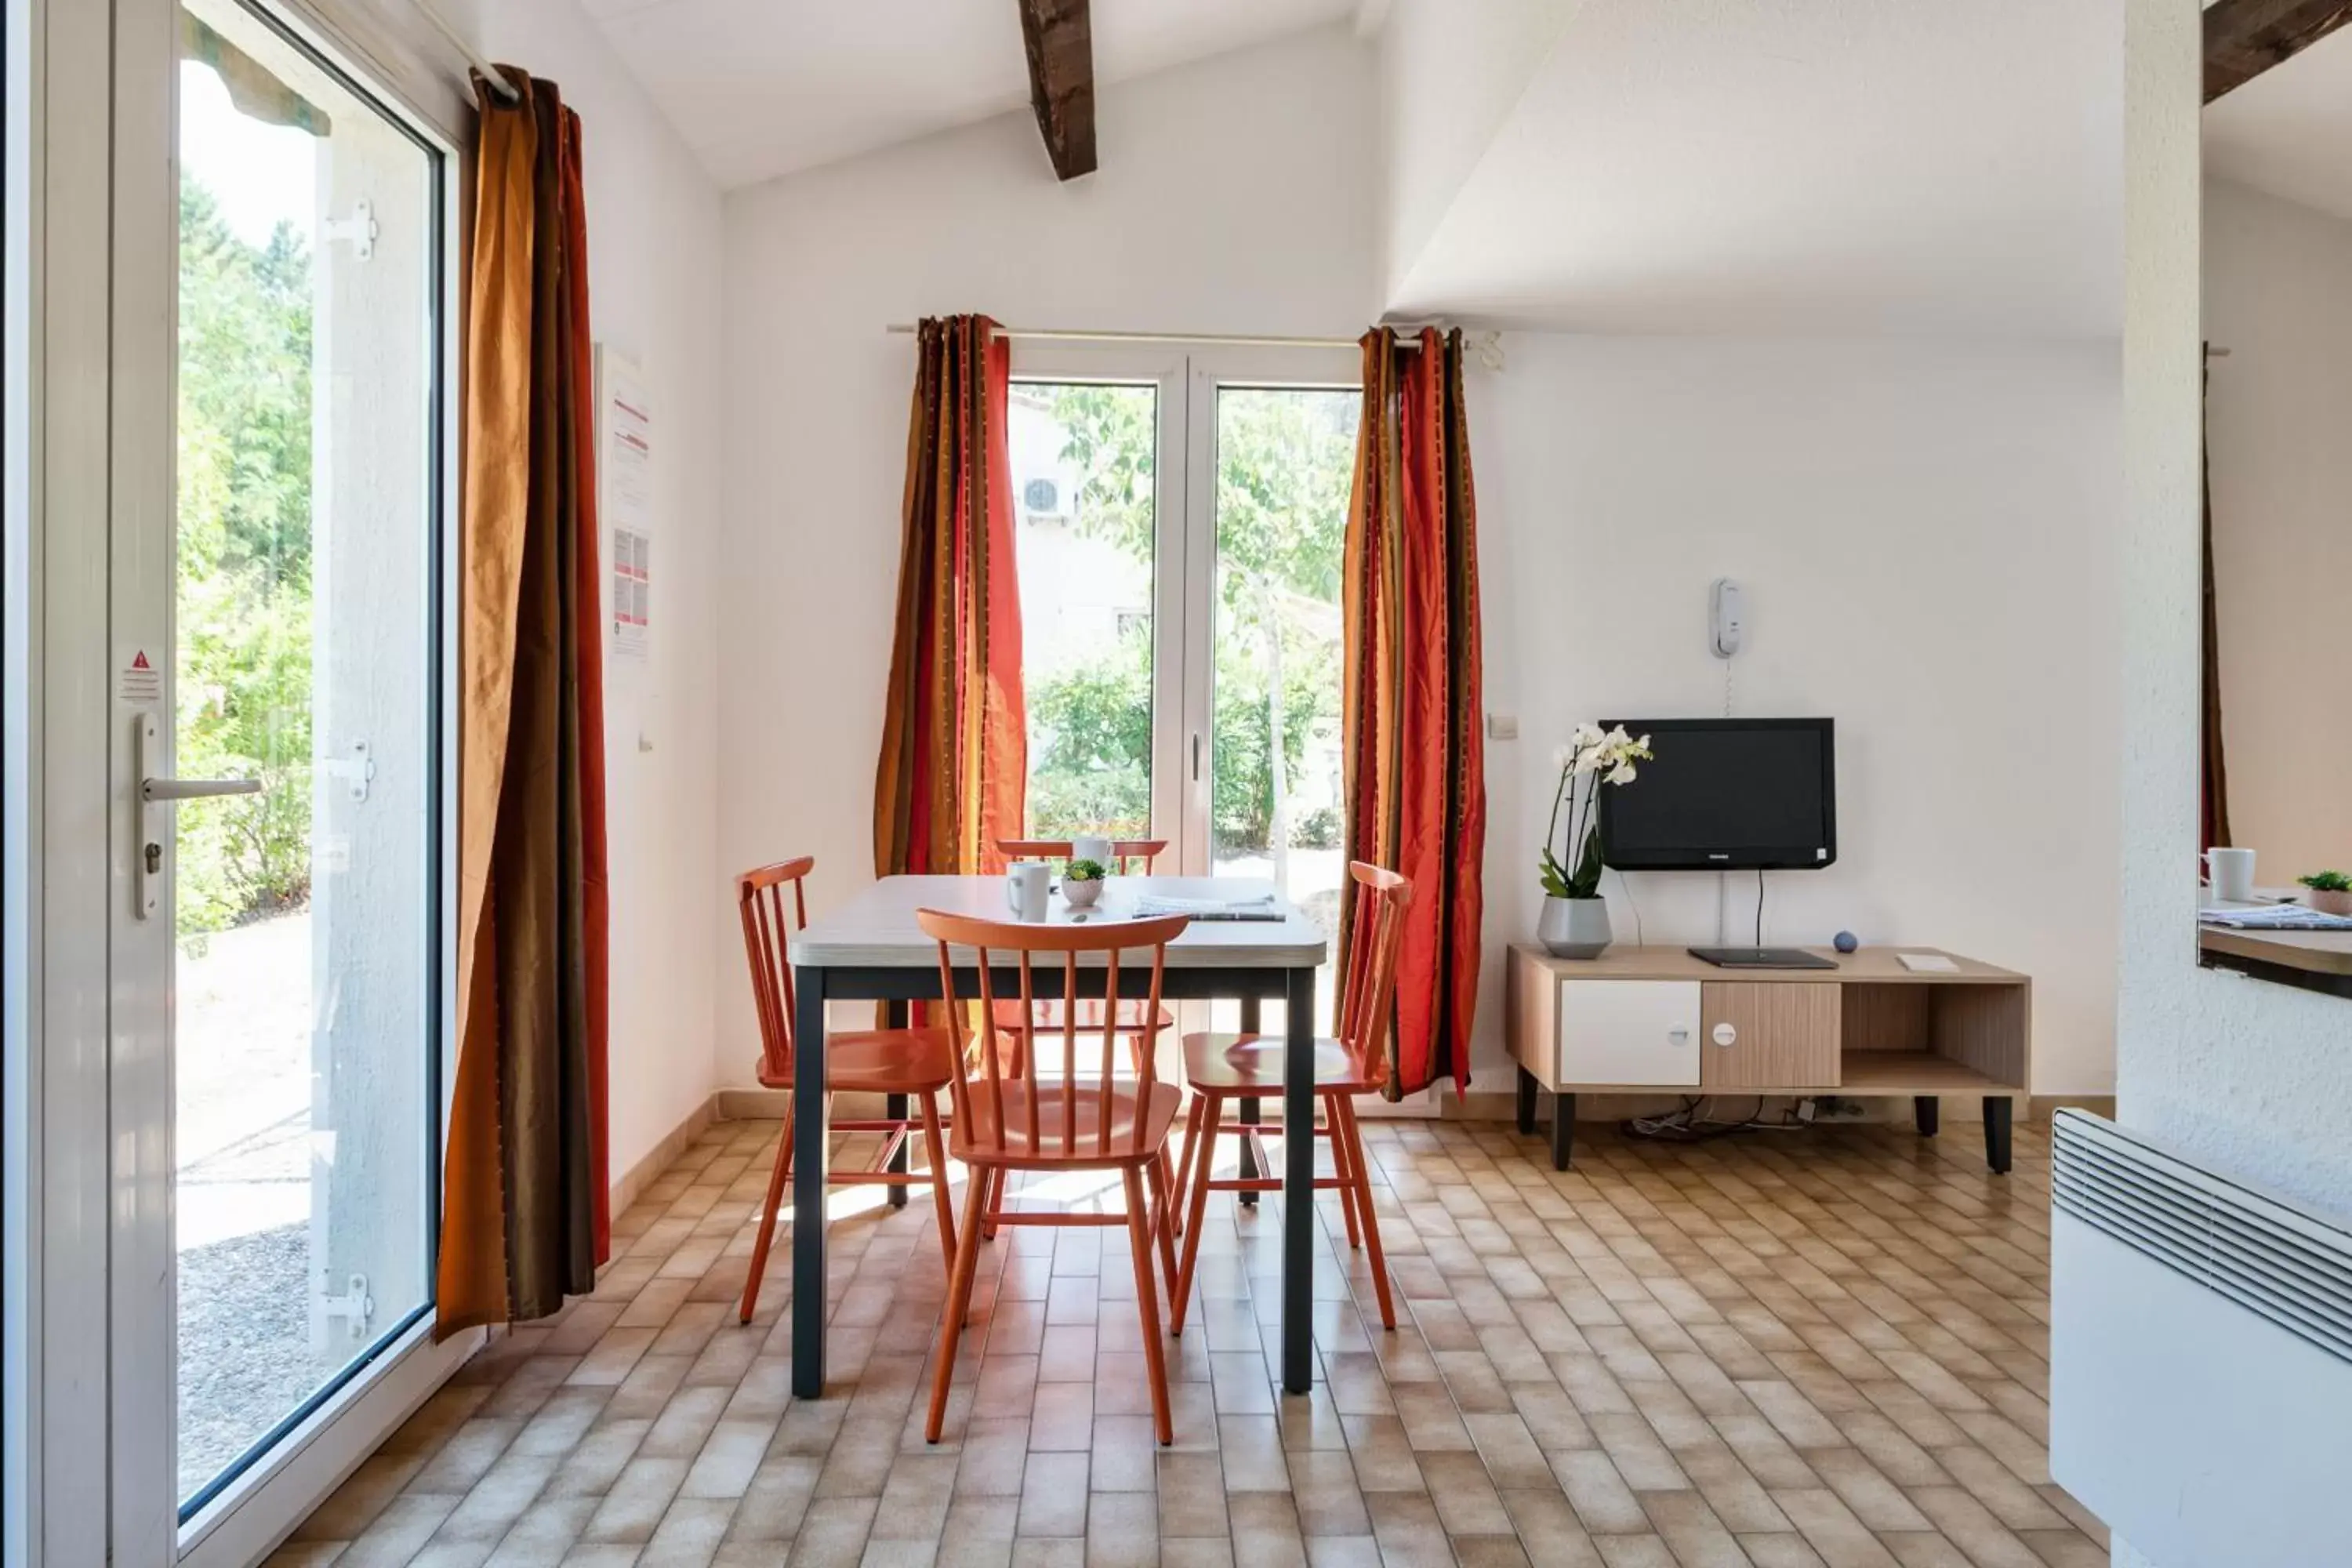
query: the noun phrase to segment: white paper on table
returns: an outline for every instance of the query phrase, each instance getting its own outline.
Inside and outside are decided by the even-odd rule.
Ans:
[[[1958,973],[1958,965],[1949,957],[1937,953],[1898,952],[1895,957],[1908,970],[1915,973]]]

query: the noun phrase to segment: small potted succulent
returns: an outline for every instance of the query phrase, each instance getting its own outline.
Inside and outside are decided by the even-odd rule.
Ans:
[[[2324,870],[2301,877],[2297,879],[2307,891],[2304,900],[2313,910],[2332,915],[2352,916],[2352,876],[2339,870]]]
[[[1574,959],[1597,958],[1612,941],[1606,903],[1598,893],[1603,865],[1597,816],[1598,796],[1601,785],[1622,786],[1636,778],[1636,763],[1652,759],[1648,735],[1634,739],[1621,725],[1604,732],[1596,726],[1584,723],[1554,757],[1559,778],[1538,872],[1545,897],[1538,926],[1538,940],[1553,956]],[[1565,805],[1569,823],[1566,837],[1560,837],[1560,817]]]
[[[1102,863],[1091,858],[1077,858],[1067,862],[1063,872],[1062,888],[1066,901],[1072,910],[1093,909],[1101,895],[1106,870]]]

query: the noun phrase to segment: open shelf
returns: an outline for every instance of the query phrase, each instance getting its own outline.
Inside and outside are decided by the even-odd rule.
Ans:
[[[1948,1093],[2015,1093],[2019,1086],[2004,1083],[1963,1063],[1923,1050],[1884,1050],[1864,1049],[1843,1052],[1841,1062],[1841,1092],[1927,1095]]]

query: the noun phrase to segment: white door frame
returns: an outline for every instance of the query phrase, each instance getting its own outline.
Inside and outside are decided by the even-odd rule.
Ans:
[[[1327,388],[1360,386],[1360,357],[1357,350],[1289,345],[1197,345],[1187,357],[1185,563],[1183,726],[1198,764],[1189,776],[1182,838],[1185,852],[1178,868],[1186,875],[1207,876],[1213,871],[1212,804],[1213,748],[1217,468],[1217,393],[1223,386]]]
[[[1185,698],[1185,579],[1188,463],[1185,459],[1187,363],[1181,348],[1160,344],[1095,344],[1014,340],[1008,344],[1013,379],[1154,386],[1157,395],[1154,501],[1151,773],[1151,836],[1169,839],[1171,848],[1163,870],[1182,856],[1186,781],[1190,763],[1180,725],[1163,722],[1164,715],[1182,713]]]
[[[47,822],[52,854],[69,837],[70,853],[89,868],[75,949],[94,931],[100,1049],[76,1059],[73,1088],[96,1096],[81,1111],[98,1202],[80,1204],[66,1274],[86,1296],[93,1277],[100,1302],[70,1331],[95,1341],[99,1385],[72,1402],[83,1413],[69,1470],[84,1496],[45,1499],[53,1544],[59,1528],[77,1530],[72,1550],[50,1562],[243,1566],[267,1553],[482,1342],[478,1331],[434,1345],[430,1318],[414,1326],[184,1527],[178,1517],[173,1131],[175,1107],[171,1058],[172,921],[134,918],[132,877],[142,821],[131,739],[135,709],[116,700],[112,668],[129,647],[173,652],[178,195],[176,0],[114,0],[60,8],[104,34],[112,11],[112,50],[103,86],[78,95],[99,117],[78,139],[98,165],[89,187],[114,195],[107,224],[53,254],[79,256],[116,327],[93,357],[107,365],[96,419],[107,528],[79,531],[67,583],[50,558],[51,626],[93,627],[75,652],[79,681],[60,684],[53,652],[47,690],[51,731],[74,725],[86,780],[103,771],[105,791],[81,787],[89,813]],[[446,256],[440,300],[442,572],[444,693],[452,689],[457,629],[457,264]],[[311,49],[338,63],[444,159],[443,230],[458,234],[459,154],[449,140],[291,6],[278,6],[276,18]],[[454,832],[445,825],[442,864],[443,1112],[454,1077]],[[455,825],[456,702],[443,701],[443,824]],[[68,587],[97,613],[68,617],[59,597]],[[57,153],[62,93],[51,99],[50,149]],[[52,1356],[59,1320],[52,1316],[43,1354]],[[169,820],[150,816],[144,827],[167,836]],[[168,696],[159,713],[169,756]],[[57,1081],[47,1102],[54,1136]]]

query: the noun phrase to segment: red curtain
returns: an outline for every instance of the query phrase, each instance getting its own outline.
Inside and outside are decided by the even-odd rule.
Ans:
[[[1393,1068],[1384,1091],[1394,1100],[1445,1078],[1465,1091],[1480,959],[1485,824],[1480,643],[1475,502],[1463,394],[1462,334],[1424,330],[1410,348],[1384,327],[1363,338],[1363,407],[1343,567],[1343,747],[1346,762],[1346,856],[1402,872],[1415,888],[1397,965]],[[1345,952],[1354,911],[1353,884],[1343,905],[1340,951]]]
[[[1007,434],[1010,354],[991,320],[979,315],[922,321],[911,408],[894,647],[876,786],[874,862],[877,876],[906,873],[969,874],[1003,869],[997,841],[1023,836],[1026,774],[1025,709],[1022,682],[1022,637]]]
[[[465,377],[461,625],[459,1048],[444,1173],[436,1332],[445,1337],[474,1324],[545,1316],[594,1286],[594,1269],[609,1254],[607,1116],[608,906],[604,818],[601,580],[580,121],[551,84],[506,67],[522,99],[511,103],[478,89],[480,107]]]

